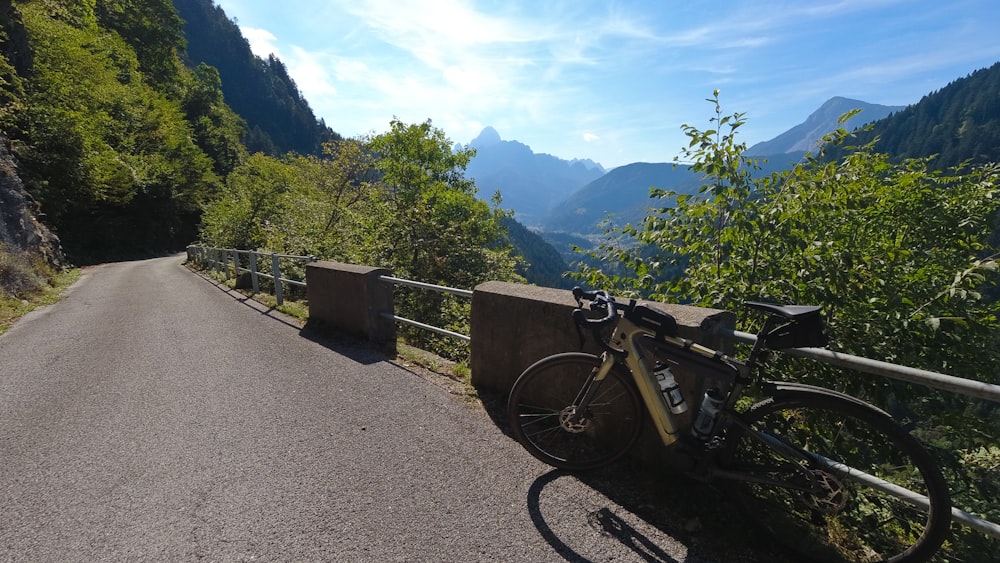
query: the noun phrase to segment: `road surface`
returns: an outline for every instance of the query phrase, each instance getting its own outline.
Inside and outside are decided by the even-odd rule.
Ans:
[[[678,511],[651,506],[640,489],[609,492],[611,477],[578,478],[549,471],[506,436],[484,409],[359,344],[304,337],[299,326],[185,269],[181,256],[90,267],[62,302],[30,314],[0,337],[0,560],[19,561],[726,561],[735,557]]]

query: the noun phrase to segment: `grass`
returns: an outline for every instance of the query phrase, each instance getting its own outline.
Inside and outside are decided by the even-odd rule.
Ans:
[[[261,292],[255,293],[251,290],[241,289],[236,289],[236,280],[230,276],[212,269],[206,270],[199,270],[195,264],[188,264],[189,268],[195,270],[219,283],[224,285],[267,307],[303,321],[308,321],[308,302],[284,298],[282,305],[277,305],[277,298],[273,294]]]
[[[67,288],[80,278],[81,272],[77,267],[54,274],[47,283],[29,292],[18,295],[13,295],[0,288],[0,334],[4,333],[19,319],[28,313],[40,307],[58,302],[66,288]]]
[[[396,353],[396,361],[406,367],[417,366],[444,378],[452,382],[447,386],[454,393],[469,401],[475,401],[479,399],[479,394],[471,382],[471,371],[467,363],[451,361],[424,350],[411,346],[401,339],[397,342]]]

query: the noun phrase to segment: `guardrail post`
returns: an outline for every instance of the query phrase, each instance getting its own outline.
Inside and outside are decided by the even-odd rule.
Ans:
[[[232,254],[234,273],[234,278],[238,280],[240,273],[239,251],[234,249]]]
[[[349,333],[375,342],[395,344],[395,322],[384,317],[383,313],[394,314],[393,285],[381,281],[381,277],[391,273],[388,269],[322,261],[306,264],[306,286],[310,323]]]
[[[251,274],[252,290],[254,294],[259,293],[259,283],[257,273],[257,255],[256,251],[250,251],[249,256]]]
[[[278,255],[275,253],[271,253],[272,263],[272,271],[274,278],[275,294],[278,307],[283,304],[283,293],[282,289],[280,268]]]

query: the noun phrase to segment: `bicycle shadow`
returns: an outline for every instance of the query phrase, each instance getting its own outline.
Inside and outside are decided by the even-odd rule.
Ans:
[[[625,553],[625,559],[654,563],[716,563],[737,560],[745,562],[789,563],[795,560],[767,538],[755,533],[752,528],[727,500],[725,492],[712,485],[669,472],[652,475],[639,464],[625,460],[605,469],[582,473],[554,470],[545,473],[533,482],[527,494],[527,509],[532,522],[541,536],[561,558],[573,562],[618,559]],[[543,491],[550,487],[559,488],[559,478],[575,479],[602,497],[601,501],[574,511],[565,499],[543,502]],[[595,545],[618,556],[600,556],[592,558],[583,552],[595,549]],[[585,527],[581,512],[586,511]],[[569,499],[579,506],[583,503]]]
[[[587,519],[592,528],[600,529],[604,534],[616,540],[629,549],[643,561],[665,563],[681,563],[623,519],[606,507],[589,514]],[[531,520],[542,537],[555,551],[567,561],[578,562],[590,561],[590,559],[576,551],[560,538],[546,520],[541,505],[541,493],[546,486],[559,478],[571,474],[558,470],[553,470],[535,480],[528,492],[528,510]]]

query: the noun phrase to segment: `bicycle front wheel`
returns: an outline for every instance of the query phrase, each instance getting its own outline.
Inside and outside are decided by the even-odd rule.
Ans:
[[[641,430],[642,412],[636,389],[616,365],[602,381],[594,381],[602,360],[589,353],[565,353],[551,356],[533,364],[520,375],[512,388],[508,403],[509,423],[515,437],[535,457],[555,467],[571,470],[586,470],[609,464],[624,455],[634,444]],[[588,405],[581,407],[580,403],[592,385],[597,386]]]
[[[776,540],[812,561],[887,562],[926,562],[939,548],[949,532],[951,505],[947,486],[935,461],[916,439],[884,413],[863,403],[821,392],[801,390],[760,402],[743,416],[750,430],[739,431],[734,466],[746,475],[761,481],[743,483],[739,497],[748,517],[763,526]]]

